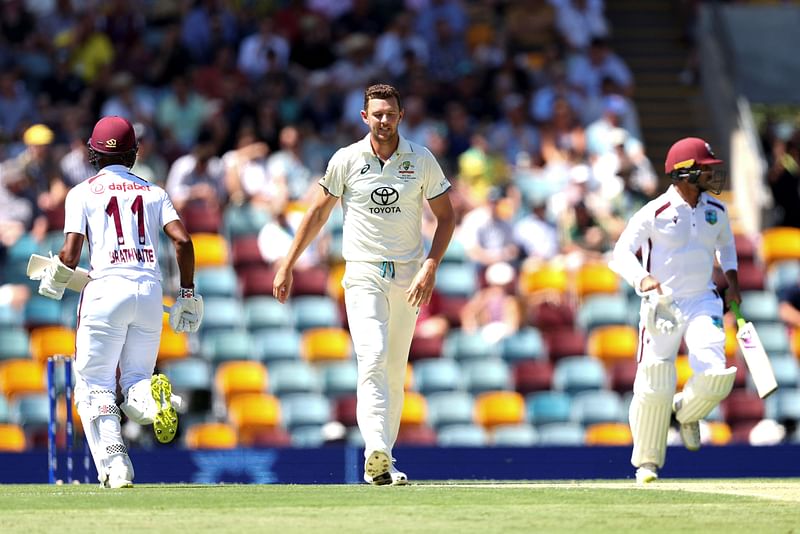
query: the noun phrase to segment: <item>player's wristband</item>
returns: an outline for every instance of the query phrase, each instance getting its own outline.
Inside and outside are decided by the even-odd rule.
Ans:
[[[194,288],[187,288],[181,287],[179,290],[178,294],[178,298],[188,299],[194,297]]]

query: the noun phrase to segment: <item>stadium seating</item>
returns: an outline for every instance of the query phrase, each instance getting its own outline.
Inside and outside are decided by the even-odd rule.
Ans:
[[[243,300],[244,326],[251,332],[263,328],[288,328],[293,327],[292,323],[293,319],[291,312],[289,303],[282,304],[278,300],[271,296],[253,296]]]
[[[240,394],[231,399],[227,407],[227,417],[231,424],[236,428],[240,443],[245,446],[250,443],[254,434],[260,430],[280,425],[282,420],[281,403],[275,396],[265,393]]]
[[[273,283],[276,272],[275,267],[264,264],[241,265],[237,270],[241,295],[245,298],[259,295],[266,296],[271,296],[273,293]]]
[[[442,391],[453,391],[462,389],[463,385],[460,366],[455,360],[443,358],[423,360],[414,363],[415,384],[418,391],[423,394],[426,395]]]
[[[621,398],[616,392],[609,390],[591,390],[577,393],[572,398],[570,419],[587,427],[599,423],[612,423],[623,422],[627,420],[627,413],[624,409]]]
[[[190,352],[188,334],[184,332],[179,333],[172,330],[173,329],[168,327],[162,329],[159,345],[158,354],[158,361],[160,365],[169,360],[181,359],[189,356]]]
[[[197,423],[192,425],[185,431],[184,442],[187,448],[192,449],[232,449],[236,447],[238,443],[237,433],[235,428],[229,424],[217,422],[209,422],[205,423]]]
[[[229,264],[229,245],[225,237],[217,233],[203,232],[192,233],[192,237],[195,253],[195,267],[198,271],[203,268],[224,266]]]
[[[0,328],[0,360],[20,358],[30,358],[30,340],[28,332],[23,328],[15,326],[5,326]]]
[[[524,397],[520,394],[512,391],[489,391],[477,395],[475,399],[475,422],[487,429],[491,429],[499,425],[513,425],[525,423],[526,410]]]
[[[608,267],[607,263],[600,263],[590,262],[582,265],[578,270],[576,274],[575,285],[575,292],[580,301],[590,295],[601,294],[615,294],[619,291],[620,285],[620,281],[618,275]]]
[[[0,452],[21,452],[25,451],[27,446],[25,433],[22,427],[16,424],[6,423],[0,423]]]
[[[468,297],[475,294],[479,287],[477,271],[475,267],[472,263],[464,262],[443,262],[438,269],[436,279],[436,290],[443,296],[447,296]]]
[[[586,352],[600,360],[610,368],[618,361],[634,358],[637,352],[639,339],[637,329],[628,325],[610,325],[595,328],[589,335]]]
[[[405,391],[404,400],[401,415],[401,425],[426,425],[428,421],[428,413],[427,402],[425,396],[415,391]]]
[[[555,363],[561,359],[566,357],[586,354],[587,341],[586,337],[582,330],[571,327],[554,327],[542,331],[544,335],[550,361]]]
[[[716,446],[721,446],[729,444],[732,438],[732,432],[730,426],[726,423],[722,421],[708,421],[706,427],[708,430],[708,444]]]
[[[585,444],[592,446],[630,446],[632,443],[632,435],[628,424],[621,422],[601,422],[589,425],[585,430]]]
[[[298,393],[317,393],[321,391],[320,377],[317,371],[302,360],[286,360],[272,363],[268,368],[269,374],[270,392],[275,395],[281,398],[287,395]]]
[[[554,365],[553,388],[571,395],[586,390],[605,389],[608,381],[606,372],[601,362],[596,358],[589,356],[574,356],[561,359]]]
[[[193,233],[193,240],[198,233],[205,233],[211,235],[217,234],[222,230],[223,224],[223,220],[222,211],[218,208],[202,202],[189,203],[180,210],[180,216],[188,232]]]
[[[36,360],[42,362],[46,361],[48,357],[56,355],[72,355],[75,350],[75,330],[61,326],[39,326],[31,330],[30,335],[30,348],[31,356]]]
[[[510,369],[504,361],[497,358],[491,358],[484,360],[470,360],[466,361],[461,364],[462,375],[465,389],[470,393],[474,395],[488,391],[505,390],[513,390],[513,384]]]
[[[232,238],[231,245],[231,263],[237,273],[249,267],[255,266],[260,267],[268,267],[262,256],[258,244],[258,239],[256,235],[245,235]]]
[[[480,332],[469,333],[458,328],[449,331],[445,339],[442,351],[442,356],[456,360],[461,362],[469,360],[485,360],[494,356],[496,347],[487,343]]]
[[[414,362],[425,359],[438,358],[442,355],[445,339],[443,335],[439,335],[423,337],[415,335],[412,339],[409,351],[409,361]]]
[[[767,323],[782,323],[778,313],[779,302],[775,293],[766,291],[742,291],[742,302],[740,308],[742,315],[749,321],[760,324]]]
[[[790,389],[800,386],[800,365],[794,355],[790,354],[784,354],[780,355],[776,354],[770,357],[770,362],[772,366],[779,388],[785,388]]]
[[[47,393],[43,392],[39,393],[29,393],[16,396],[10,406],[10,418],[12,422],[17,424],[27,431],[33,428],[46,428],[49,422],[50,411],[49,399]]]
[[[61,302],[36,295],[26,302],[24,313],[24,326],[30,330],[37,327],[46,326],[60,326],[62,322],[62,315]]]
[[[543,300],[536,302],[529,303],[526,312],[526,319],[527,323],[538,328],[543,334],[552,329],[570,329],[575,326],[576,318],[576,312],[573,305],[566,299],[559,300]]]
[[[465,391],[450,391],[433,393],[426,396],[428,408],[428,420],[431,427],[438,431],[441,427],[462,424],[472,424],[474,417],[474,397]]]
[[[273,362],[287,360],[297,360],[300,358],[301,346],[301,334],[294,329],[286,328],[263,328],[251,332],[255,345],[255,353],[257,358],[269,365]]]
[[[291,440],[291,446],[299,448],[312,448],[319,447],[325,444],[326,439],[323,430],[322,425],[309,425],[297,428],[290,432]]]
[[[621,394],[628,391],[632,391],[638,367],[638,363],[633,357],[632,359],[619,361],[613,364],[609,372],[610,388],[611,389]]]
[[[490,441],[492,446],[523,447],[529,447],[537,444],[537,434],[534,428],[530,425],[525,423],[510,425],[499,425],[493,428],[490,435]]]
[[[569,394],[557,391],[544,391],[526,395],[526,418],[529,423],[534,425],[538,428],[543,425],[554,423],[564,423],[570,421],[571,411],[571,398]]]
[[[315,295],[306,295],[295,297],[291,298],[293,322],[298,331],[302,332],[310,328],[325,327],[342,327],[342,320],[340,314],[340,310],[335,300],[327,296]]]
[[[737,269],[740,290],[745,291],[760,291],[764,290],[766,283],[766,273],[764,267],[759,263],[752,261],[743,261],[740,259]]]
[[[226,208],[223,214],[223,231],[227,238],[233,242],[243,237],[256,237],[261,229],[269,220],[269,215],[265,210],[255,207],[249,203],[238,205],[231,203]]]
[[[448,262],[453,263],[465,263],[469,261],[465,247],[461,241],[457,237],[453,237],[449,243],[449,244],[442,259],[442,263]]]
[[[200,413],[210,410],[211,406],[212,384],[212,372],[210,362],[193,356],[183,359],[166,361],[160,370],[169,377],[174,393],[182,397],[184,408],[190,413]]]
[[[205,299],[209,297],[234,297],[238,295],[238,281],[236,273],[231,265],[220,265],[222,266],[200,268],[195,272],[195,283],[197,291]]]
[[[584,298],[577,310],[576,324],[586,332],[590,332],[597,327],[611,325],[628,325],[630,322],[630,306],[626,297],[622,294],[593,294]]]
[[[335,399],[341,396],[352,395],[356,393],[357,381],[357,364],[355,360],[327,363],[320,367],[319,371],[322,377],[322,391],[329,399]]]
[[[23,316],[18,309],[10,304],[4,303],[0,303],[0,331],[11,328],[19,328],[23,326]]]
[[[329,267],[326,285],[326,293],[338,302],[343,302],[344,296],[344,290],[342,283],[345,271],[345,262],[337,262]]]
[[[779,354],[783,354],[791,352],[791,344],[788,331],[785,325],[781,323],[757,323],[753,322],[764,348],[768,355]]]
[[[538,445],[545,446],[581,446],[585,444],[585,431],[581,424],[567,422],[560,423],[551,423],[537,426]]]
[[[306,329],[301,336],[301,353],[307,362],[314,363],[321,363],[333,361],[343,361],[352,358],[352,343],[349,332],[345,329],[340,327],[317,327]]]
[[[0,392],[11,402],[19,395],[38,393],[44,393],[46,389],[45,373],[43,363],[29,359],[13,359],[0,362]]]
[[[250,334],[246,330],[222,330],[205,334],[201,340],[200,354],[202,357],[215,364],[229,360],[242,360],[257,359],[257,355],[254,342]]]
[[[357,417],[356,413],[357,407],[357,399],[355,394],[352,394],[339,397],[334,399],[333,414],[334,420],[338,421],[346,427],[355,427],[357,424]]]
[[[764,402],[755,392],[744,389],[734,389],[726,399],[722,401],[721,405],[725,420],[732,428],[739,426],[743,423],[754,423],[759,421],[764,418],[765,410]]]
[[[768,268],[774,263],[778,261],[800,259],[800,229],[789,227],[772,227],[766,229],[761,232],[761,237],[759,255],[762,261]]]
[[[773,419],[780,423],[784,424],[788,423],[790,427],[793,421],[796,426],[800,420],[800,388],[796,387],[788,388],[780,388],[765,400],[765,414],[767,418]]]
[[[205,336],[209,332],[240,328],[244,328],[242,317],[243,317],[243,310],[242,301],[235,297],[212,296],[204,299],[204,316],[200,326],[200,331],[201,336]]]
[[[293,272],[293,281],[291,293],[293,297],[305,295],[317,295],[322,296],[327,295],[329,276],[329,272],[326,266],[314,266],[301,269],[295,269]]]
[[[548,264],[531,269],[525,267],[521,270],[519,278],[519,290],[522,295],[529,295],[542,292],[552,292],[558,294],[562,294],[566,292],[568,288],[568,277],[565,269]]]
[[[265,393],[268,388],[268,375],[267,368],[259,361],[225,361],[218,365],[215,372],[214,383],[216,393],[221,396],[226,405],[233,396],[248,393]]]
[[[309,393],[298,393],[281,396],[280,400],[284,427],[293,434],[298,428],[306,426],[318,427],[323,425],[332,419],[332,410],[330,402],[327,398],[320,393],[307,392]]]
[[[10,411],[8,401],[4,395],[0,395],[0,423],[6,423],[10,421]]]
[[[401,425],[396,442],[397,445],[406,446],[435,446],[437,442],[437,434],[429,425]]]
[[[537,360],[547,358],[545,343],[540,331],[534,327],[528,326],[522,328],[516,332],[502,339],[500,345],[499,355],[506,363],[513,364],[525,360]]]
[[[480,426],[473,424],[457,424],[455,425],[449,425],[439,430],[438,435],[437,444],[442,447],[481,447],[486,446],[489,442],[489,437],[486,431]]]
[[[548,390],[552,388],[553,366],[549,360],[529,360],[522,361],[514,365],[512,371],[514,390],[524,395],[537,391]]]
[[[796,285],[800,282],[800,259],[790,259],[792,260],[775,261],[769,268],[766,273],[765,286],[767,290],[777,294],[784,290]]]

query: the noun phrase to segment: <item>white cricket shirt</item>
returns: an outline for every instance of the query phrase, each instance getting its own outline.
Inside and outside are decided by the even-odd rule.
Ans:
[[[341,198],[343,209],[343,258],[347,261],[387,261],[408,262],[422,259],[424,251],[421,229],[423,198],[430,200],[446,192],[451,187],[435,158],[427,148],[407,140],[401,136],[397,150],[383,165],[373,150],[368,135],[361,140],[338,150],[330,160],[325,174],[318,183],[331,194]]]
[[[84,181],[72,188],[66,196],[64,233],[78,233],[86,236],[90,255],[90,278],[97,278],[110,275],[120,275],[130,278],[151,277],[161,280],[161,274],[158,262],[159,233],[166,224],[179,218],[174,206],[164,189],[131,173],[123,165],[112,165],[104,168],[95,176]]]
[[[727,211],[723,203],[705,192],[701,193],[696,207],[692,208],[680,195],[674,186],[670,186],[667,191],[640,209],[629,221],[614,249],[610,267],[637,290],[641,280],[649,274],[671,289],[675,297],[688,297],[713,289],[712,272],[716,258],[724,271],[737,269],[736,249]],[[642,251],[642,262],[635,256],[640,247]]]

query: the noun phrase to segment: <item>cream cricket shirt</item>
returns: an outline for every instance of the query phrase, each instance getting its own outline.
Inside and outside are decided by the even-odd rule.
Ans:
[[[650,202],[636,213],[630,220],[615,246],[610,266],[637,290],[640,282],[649,273],[661,283],[672,289],[674,296],[679,298],[691,296],[713,289],[712,272],[716,258],[724,271],[737,269],[736,250],[727,212],[723,203],[705,192],[701,193],[696,207],[692,208],[679,194],[673,185],[666,192]],[[642,263],[635,255],[641,246],[642,252]]]
[[[64,233],[78,233],[86,236],[90,254],[90,276],[95,279],[114,274],[134,279],[144,276],[161,280],[158,258],[159,233],[166,224],[179,218],[166,192],[160,187],[150,183],[129,172],[123,165],[110,165],[97,174],[72,188],[66,196]]]
[[[318,183],[330,193],[342,199],[344,219],[343,232],[343,258],[347,261],[391,261],[404,262],[421,260],[425,252],[421,232],[423,198],[430,200],[446,192],[451,187],[437,161],[427,148],[409,141],[401,136],[396,152],[383,165],[372,149],[368,135],[360,141],[338,150],[330,160],[325,174]]]

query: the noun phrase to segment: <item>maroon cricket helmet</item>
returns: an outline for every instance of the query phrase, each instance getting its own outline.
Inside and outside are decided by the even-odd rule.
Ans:
[[[686,169],[702,165],[712,165],[721,164],[724,162],[717,158],[710,146],[706,141],[700,138],[692,137],[687,137],[675,142],[669,150],[665,162],[665,173],[670,174],[674,171],[682,169]]]
[[[101,118],[96,124],[88,143],[89,147],[95,151],[102,154],[122,154],[137,149],[137,144],[136,137],[133,126],[127,119],[119,116],[109,116]]]

